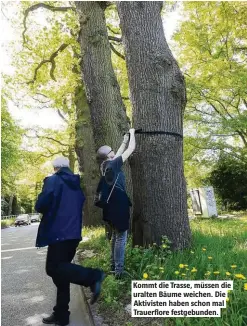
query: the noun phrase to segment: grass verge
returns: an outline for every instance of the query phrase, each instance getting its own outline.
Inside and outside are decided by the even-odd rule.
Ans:
[[[169,252],[169,242],[164,238],[163,244],[160,248],[155,244],[146,249],[131,246],[131,238],[127,241],[125,265],[126,270],[131,274],[131,278],[123,280],[116,280],[112,275],[108,275],[103,284],[102,293],[99,303],[99,311],[108,324],[114,326],[156,325],[175,326],[190,326],[194,325],[203,326],[247,326],[247,216],[237,219],[191,220],[191,226],[193,237],[191,248],[180,252]],[[230,292],[228,297],[227,308],[221,310],[221,318],[131,318],[124,308],[131,302],[131,279],[141,281],[144,277],[151,280],[234,280],[234,290]],[[79,246],[84,250],[94,250],[95,256],[81,260],[82,266],[99,267],[108,273],[110,266],[110,243],[105,239],[104,228],[85,228],[82,236],[90,238]]]

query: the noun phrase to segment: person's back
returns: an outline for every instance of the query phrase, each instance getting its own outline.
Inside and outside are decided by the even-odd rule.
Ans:
[[[40,195],[36,204],[36,210],[44,214],[41,222],[36,244],[38,247],[48,245],[58,241],[73,239],[81,240],[82,218],[82,211],[85,198],[80,186],[80,179],[79,175],[75,175],[68,167],[62,167],[53,175],[45,179],[43,191]]]
[[[48,317],[43,319],[43,323],[48,324],[53,324],[61,326],[65,326],[69,324],[70,283],[72,283],[88,287],[92,290],[92,304],[96,301],[100,293],[101,285],[104,278],[104,273],[98,269],[86,268],[71,263],[76,252],[76,249],[81,239],[82,225],[82,211],[85,198],[81,189],[79,175],[75,175],[69,168],[69,159],[61,157],[53,162],[55,174],[45,179],[42,191],[38,198],[35,209],[43,215],[39,228],[36,243],[36,247],[48,246],[46,265],[46,269],[47,275],[51,277],[57,288],[57,301],[52,314]]]

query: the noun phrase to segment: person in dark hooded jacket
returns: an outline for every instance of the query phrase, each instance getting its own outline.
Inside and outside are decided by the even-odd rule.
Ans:
[[[52,324],[64,326],[69,324],[70,283],[76,284],[89,287],[93,293],[91,303],[95,302],[100,294],[101,284],[104,278],[104,273],[98,269],[87,268],[71,263],[75,255],[77,246],[81,240],[82,220],[82,211],[85,198],[80,186],[80,176],[73,174],[69,167],[69,160],[63,157],[59,157],[53,163],[55,173],[51,176],[44,179],[44,183],[42,191],[39,195],[35,207],[36,211],[43,214],[38,231],[36,242],[36,247],[41,247],[48,246],[46,265],[46,272],[52,279],[57,288],[57,300],[51,316],[43,319],[43,323],[48,324]]]

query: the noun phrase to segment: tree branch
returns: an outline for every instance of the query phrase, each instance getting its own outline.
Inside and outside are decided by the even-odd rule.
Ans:
[[[35,132],[36,136],[30,136],[26,134],[25,136],[28,138],[36,139],[35,138],[47,139],[57,143],[62,146],[67,147],[69,147],[69,144],[62,143],[62,142],[52,137],[43,135],[39,135],[36,130]]]
[[[242,99],[244,104],[247,110],[247,100],[243,99]]]
[[[245,147],[247,147],[247,141],[245,137],[243,132],[240,130],[236,130],[236,131],[242,140],[244,144]]]
[[[48,155],[42,154],[41,154],[37,157],[37,161],[40,157],[50,158],[54,156],[55,155],[61,154],[60,150],[59,152],[52,153]]]
[[[124,60],[125,60],[125,56],[123,55],[115,49],[115,48],[110,41],[110,46],[113,52],[118,56]]]
[[[108,36],[108,39],[112,41],[115,41],[121,43],[122,42],[122,38],[120,38],[112,36]]]
[[[68,123],[68,119],[66,119],[60,110],[59,108],[57,111],[59,116],[67,123]]]
[[[46,101],[42,101],[34,97],[32,97],[33,99],[41,104],[46,104],[51,102],[51,99]]]
[[[233,119],[233,117],[228,111],[224,104],[218,99],[213,98],[209,97],[203,95],[206,100],[210,99],[219,103],[224,110],[227,115],[232,119]],[[209,102],[212,106],[213,106],[211,102]]]
[[[29,8],[24,11],[24,18],[23,20],[24,30],[22,34],[23,38],[23,42],[24,44],[27,43],[26,39],[25,34],[27,30],[27,28],[26,24],[27,18],[30,12],[34,11],[40,8],[48,9],[49,10],[54,12],[58,11],[59,12],[65,12],[69,10],[76,11],[76,8],[72,7],[54,7],[44,3],[40,3],[33,5],[29,7]]]
[[[69,44],[62,44],[50,57],[49,59],[42,60],[35,69],[34,74],[33,80],[32,80],[26,83],[29,84],[31,84],[35,82],[37,78],[37,74],[39,69],[45,64],[47,63],[51,63],[50,75],[53,80],[56,81],[56,79],[54,75],[54,73],[56,66],[55,59],[58,55],[60,51],[61,52],[67,48]]]

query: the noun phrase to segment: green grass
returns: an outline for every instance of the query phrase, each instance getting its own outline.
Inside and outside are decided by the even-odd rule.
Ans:
[[[1,220],[1,229],[7,228],[8,227],[14,225],[15,219],[4,219],[6,220]]]
[[[229,295],[229,301],[226,309],[221,309],[221,318],[186,318],[152,319],[149,325],[156,325],[159,319],[159,325],[178,325],[189,326],[193,325],[206,326],[220,325],[229,326],[247,326],[247,291],[244,291],[244,285],[247,281],[247,216],[238,219],[212,220],[195,220],[191,221],[191,227],[193,236],[191,248],[180,252],[175,252],[171,253],[169,249],[169,243],[164,239],[163,245],[160,249],[155,245],[147,249],[141,248],[131,248],[131,239],[129,239],[126,249],[125,267],[135,280],[143,279],[143,274],[147,272],[149,280],[234,280],[234,289]],[[139,318],[132,318],[122,314],[124,305],[130,303],[131,293],[131,279],[127,279],[119,281],[110,275],[104,281],[100,303],[100,308],[104,315],[108,316],[113,312],[117,318],[123,319],[117,324],[126,325],[142,325]],[[100,267],[108,273],[110,265],[110,243],[105,238],[103,228],[85,228],[82,235],[89,237],[88,241],[81,244],[81,248],[93,250],[96,254],[93,258],[83,260],[83,266]],[[242,274],[246,279],[238,279],[235,274]],[[187,265],[181,268],[180,264]],[[179,275],[174,273],[179,271]],[[219,274],[214,274],[214,272],[219,272]],[[231,274],[226,276],[226,272]],[[236,264],[236,267],[230,267]],[[145,318],[146,322],[149,320]]]

